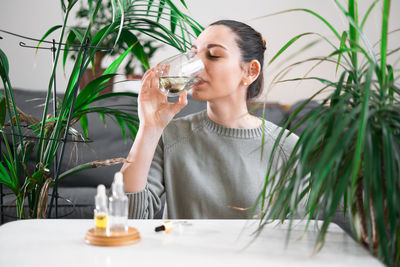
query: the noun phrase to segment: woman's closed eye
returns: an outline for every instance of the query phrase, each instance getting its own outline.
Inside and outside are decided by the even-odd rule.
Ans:
[[[212,54],[209,52],[205,55],[207,55],[207,58],[215,60],[216,59],[220,58],[220,56]]]

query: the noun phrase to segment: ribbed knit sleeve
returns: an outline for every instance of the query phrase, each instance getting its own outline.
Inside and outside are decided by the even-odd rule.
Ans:
[[[129,218],[142,219],[148,218],[148,214],[147,210],[149,205],[148,204],[148,191],[149,190],[145,189],[141,191],[136,193],[129,193],[127,194],[129,203],[128,206],[129,206],[128,215]]]
[[[162,204],[161,201],[161,197],[164,193],[165,188],[164,183],[163,152],[163,143],[161,138],[156,149],[148,175],[146,188],[144,190],[134,193],[127,193],[129,206],[128,215],[129,219],[152,219],[161,209]]]

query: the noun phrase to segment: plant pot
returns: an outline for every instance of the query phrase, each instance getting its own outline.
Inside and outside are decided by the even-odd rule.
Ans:
[[[87,68],[85,72],[83,74],[81,78],[79,86],[80,90],[82,90],[88,83],[102,75],[106,69],[101,67],[101,62],[105,55],[105,53],[101,51],[97,51],[94,60],[94,70],[91,68]],[[106,83],[106,87],[99,93],[102,94],[110,93],[113,91],[113,87],[114,77],[113,77]]]
[[[104,68],[96,68],[94,72],[92,68],[87,68],[87,69],[83,74],[80,81],[80,90],[85,87],[88,83],[100,76],[102,75],[105,70]],[[101,94],[111,93],[113,91],[113,87],[114,77],[112,77],[106,84],[107,88],[106,86],[100,93]]]
[[[126,73],[126,78],[129,80],[141,80],[143,76],[143,75],[127,74]]]

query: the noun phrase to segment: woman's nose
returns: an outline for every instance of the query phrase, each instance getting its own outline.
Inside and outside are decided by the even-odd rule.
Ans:
[[[200,59],[203,65],[203,69],[207,68],[206,67],[206,56],[204,52],[199,51],[195,51],[195,53],[194,53],[196,58]]]

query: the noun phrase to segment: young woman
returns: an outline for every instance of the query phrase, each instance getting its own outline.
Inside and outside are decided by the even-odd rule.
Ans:
[[[143,78],[142,87],[138,98],[140,126],[136,138],[122,170],[124,176],[125,190],[129,198],[129,218],[152,218],[160,210],[161,204],[160,198],[165,192],[169,218],[248,218],[265,181],[268,158],[279,130],[277,126],[267,121],[263,124],[261,119],[249,114],[246,101],[258,95],[262,89],[265,42],[261,35],[248,25],[236,21],[224,20],[215,22],[203,31],[193,45],[191,50],[204,61],[205,69],[199,75],[200,80],[192,89],[192,98],[208,102],[206,111],[175,120],[171,120],[187,103],[187,92],[182,93],[176,103],[168,103],[167,98],[158,88],[158,79],[155,68],[147,71]],[[281,145],[282,157],[288,156],[297,140],[297,136],[291,135]]]

